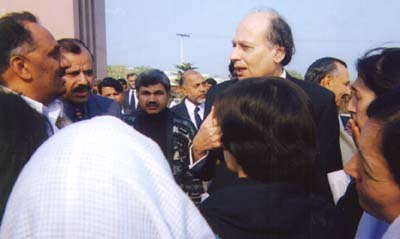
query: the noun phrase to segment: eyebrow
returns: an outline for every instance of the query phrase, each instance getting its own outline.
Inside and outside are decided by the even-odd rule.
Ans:
[[[57,45],[47,54],[49,55],[53,55],[57,53],[58,55],[60,52],[60,47],[61,46]]]

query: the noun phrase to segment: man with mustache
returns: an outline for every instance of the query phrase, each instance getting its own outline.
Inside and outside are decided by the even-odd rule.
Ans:
[[[185,98],[181,103],[171,108],[171,110],[184,118],[188,119],[195,125],[198,130],[202,122],[203,118],[205,103],[205,96],[207,91],[205,81],[203,77],[199,72],[192,70],[188,70],[183,73],[182,78],[180,84],[183,90]]]
[[[134,128],[140,132],[153,140],[159,145],[167,160],[170,166],[176,182],[181,187],[183,191],[187,193],[196,204],[200,202],[200,195],[204,192],[201,180],[194,178],[188,167],[190,161],[189,156],[189,147],[196,132],[196,129],[190,120],[185,119],[173,112],[167,107],[170,95],[171,86],[170,81],[163,71],[155,69],[143,72],[139,75],[135,83],[135,87],[138,92],[138,98],[139,110],[136,112],[133,124]]]
[[[72,65],[68,68],[67,68],[63,77],[66,87],[66,92],[62,98],[64,102],[64,111],[68,118],[73,122],[75,122],[101,115],[111,115],[120,118],[121,112],[121,107],[114,101],[104,97],[92,94],[91,93],[91,88],[95,74],[93,68],[94,62],[94,58],[85,44],[81,41],[77,39],[71,39],[68,38],[57,40],[61,48],[61,53]]]

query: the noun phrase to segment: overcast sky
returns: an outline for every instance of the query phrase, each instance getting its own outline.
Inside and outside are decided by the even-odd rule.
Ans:
[[[148,66],[165,70],[174,70],[174,64],[180,63],[180,38],[175,34],[180,33],[190,34],[189,38],[184,39],[184,53],[185,60],[194,64],[203,73],[222,76],[228,76],[227,68],[232,47],[231,43],[237,25],[244,16],[258,9],[271,7],[278,11],[287,21],[292,29],[296,47],[296,52],[288,68],[299,72],[304,75],[307,68],[313,61],[321,57],[331,56],[343,59],[349,66],[352,79],[356,76],[354,65],[357,58],[370,48],[381,46],[388,42],[396,42],[388,45],[395,46],[400,46],[400,0],[383,0],[379,1],[367,0],[267,0],[150,0],[143,1],[123,0],[106,0],[107,59],[109,65]]]

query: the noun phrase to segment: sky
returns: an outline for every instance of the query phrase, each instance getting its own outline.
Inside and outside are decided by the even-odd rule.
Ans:
[[[258,10],[272,8],[279,12],[291,26],[296,47],[296,51],[287,69],[296,71],[304,75],[309,65],[318,58],[330,56],[342,59],[348,64],[351,77],[354,81],[357,74],[355,68],[356,59],[360,57],[369,49],[381,46],[400,46],[400,0],[394,0],[283,0],[148,0],[144,1],[124,0],[105,0],[106,5],[107,65],[124,65],[132,67],[145,66],[156,68],[166,71],[176,70],[174,65],[180,63],[180,38],[176,34],[181,33],[191,35],[183,40],[185,61],[194,64],[200,72],[223,77],[227,77],[229,59],[232,48],[232,42],[238,23],[248,14]]]

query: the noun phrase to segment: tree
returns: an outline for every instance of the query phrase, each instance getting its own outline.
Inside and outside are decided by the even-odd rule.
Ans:
[[[198,68],[196,67],[191,63],[189,62],[184,62],[180,64],[176,64],[174,65],[178,70],[176,74],[177,74],[177,81],[180,82],[182,77],[183,72],[190,70],[194,70]]]
[[[303,75],[300,73],[294,70],[287,70],[288,73],[292,76],[298,79],[304,80],[303,79]]]

